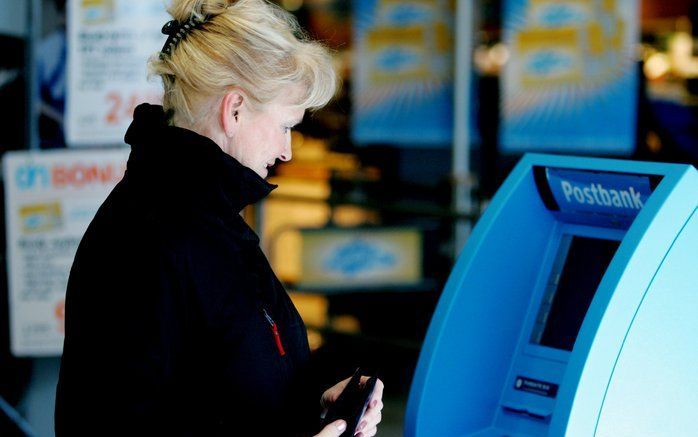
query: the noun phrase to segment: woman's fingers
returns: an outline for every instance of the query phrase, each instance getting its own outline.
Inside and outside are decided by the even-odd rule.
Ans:
[[[382,400],[384,386],[383,382],[379,379],[377,379],[375,387],[373,393],[371,403],[376,400]]]
[[[356,437],[370,437],[375,436],[377,432],[377,428],[374,428],[360,432],[359,433],[354,436]]]
[[[331,404],[335,402],[341,393],[346,387],[350,379],[351,378],[346,378],[324,392],[321,398],[320,403],[323,408],[327,408]]]
[[[382,413],[383,405],[382,398],[384,386],[383,382],[379,379],[377,379],[373,394],[366,411],[364,414],[357,430],[363,437],[367,437],[376,433],[376,429],[382,418]]]
[[[381,401],[376,406],[369,410],[367,410],[357,428],[357,431],[365,436],[365,435],[369,434],[371,429],[376,429],[378,425],[382,419],[382,411],[383,405]]]
[[[342,420],[338,420],[332,423],[331,423],[324,427],[322,431],[314,437],[338,437],[345,431],[346,427],[346,422]]]
[[[364,436],[370,435],[374,435],[377,431],[378,426],[371,426],[373,427],[368,427],[359,432],[359,434],[361,434]]]

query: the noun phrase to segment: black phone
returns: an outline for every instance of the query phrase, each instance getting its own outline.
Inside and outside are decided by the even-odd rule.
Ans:
[[[341,435],[341,437],[349,437],[353,436],[367,406],[372,396],[377,380],[377,376],[372,376],[362,385],[360,384],[361,378],[361,373],[360,368],[357,368],[349,382],[336,401],[329,407],[326,415],[323,421],[323,426],[340,419],[344,420],[347,424],[347,428]]]

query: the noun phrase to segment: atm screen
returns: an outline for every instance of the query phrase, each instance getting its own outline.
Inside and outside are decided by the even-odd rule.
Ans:
[[[532,332],[531,343],[571,352],[587,311],[602,278],[619,245],[620,241],[569,235],[565,234],[562,238]]]

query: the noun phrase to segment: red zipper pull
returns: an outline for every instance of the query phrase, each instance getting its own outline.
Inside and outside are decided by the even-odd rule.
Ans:
[[[282,344],[279,331],[277,325],[267,312],[266,309],[263,309],[264,315],[270,325],[274,338],[276,346],[279,352],[280,356],[285,356],[285,351]]]
[[[285,351],[284,349],[281,341],[279,332],[276,324],[274,323],[272,326],[272,330],[277,348],[281,357],[285,355]]]

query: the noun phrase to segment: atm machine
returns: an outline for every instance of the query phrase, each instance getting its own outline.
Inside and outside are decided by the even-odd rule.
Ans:
[[[685,165],[532,154],[524,156],[506,180],[475,227],[448,280],[428,330],[412,384],[405,421],[406,436],[432,437],[637,436],[698,436],[698,182],[698,172],[691,166]]]

